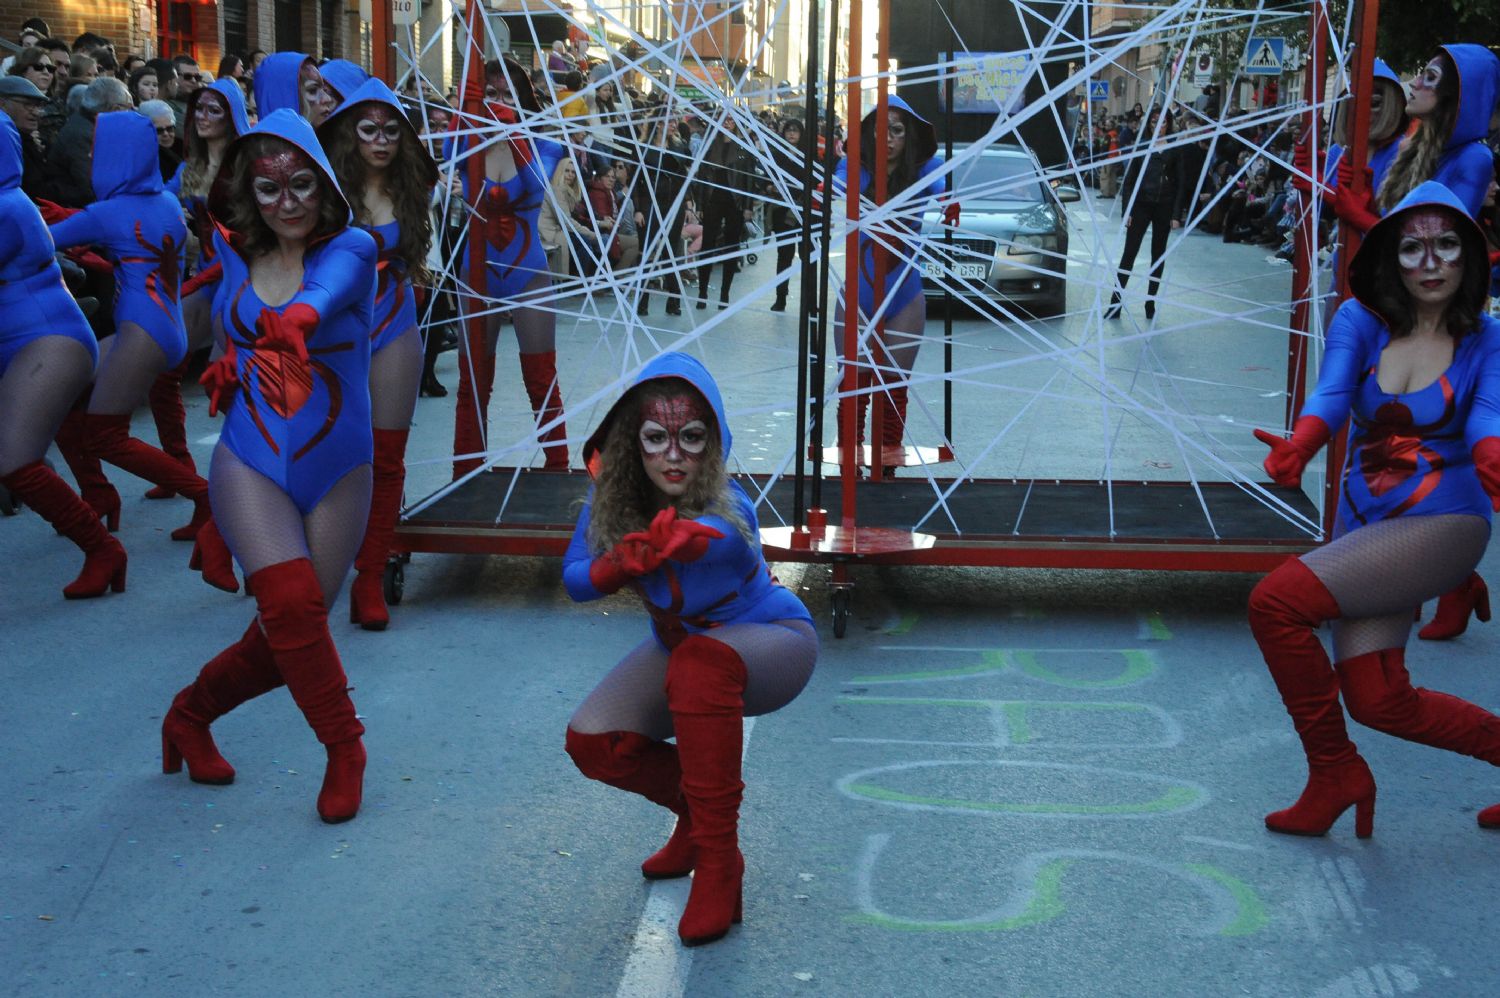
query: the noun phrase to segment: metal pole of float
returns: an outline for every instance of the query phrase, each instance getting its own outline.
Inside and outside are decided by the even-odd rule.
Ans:
[[[855,363],[858,359],[858,292],[860,256],[858,227],[860,210],[859,175],[860,162],[862,93],[859,69],[861,60],[862,2],[854,0],[850,9],[848,53],[849,80],[846,90],[846,112],[850,125],[845,149],[846,177],[845,183],[847,231],[845,238],[844,330],[841,352],[844,362],[839,391],[851,403],[839,406],[840,436],[844,444],[840,449],[841,505],[841,525],[847,529],[856,526],[856,496],[859,450],[856,416],[857,400],[853,397],[857,387]]]
[[[1309,196],[1309,204],[1303,205],[1297,228],[1293,260],[1292,313],[1287,372],[1287,401],[1284,421],[1288,430],[1292,426],[1305,398],[1309,339],[1313,326],[1313,312],[1317,304],[1309,300],[1312,286],[1312,272],[1316,265],[1315,248],[1319,213],[1313,209],[1317,199]],[[1326,0],[1317,0],[1312,7],[1306,86],[1308,109],[1304,134],[1301,141],[1309,150],[1309,168],[1315,192],[1322,176],[1318,129],[1319,121],[1318,105],[1324,89],[1327,23]]]
[[[831,266],[831,204],[835,197],[831,180],[833,170],[836,114],[834,86],[837,76],[839,6],[837,0],[830,0],[828,23],[829,41],[824,103],[825,111],[821,175],[824,188],[823,207],[819,217],[819,244],[823,249],[818,268],[816,346],[819,363],[813,370],[814,383],[812,391],[816,400],[813,421],[813,434],[816,444],[813,456],[813,482],[811,504],[813,508],[822,508],[823,433],[825,424],[826,364],[831,311],[828,291]]]
[[[394,61],[392,47],[394,39],[394,26],[391,0],[375,0],[371,9],[371,75],[380,79],[388,85],[394,85]]]
[[[819,0],[809,2],[809,43],[805,84],[807,88],[803,135],[802,182],[799,205],[803,222],[799,236],[799,258],[802,263],[800,295],[796,389],[796,471],[794,481],[793,520],[794,531],[800,531],[805,521],[805,491],[808,453],[804,449],[810,441],[819,448],[822,441],[808,432],[808,396],[809,366],[822,364],[822,351],[811,351],[810,309],[816,294],[815,271],[806,265],[812,253],[812,179],[816,153],[817,90],[819,66],[819,50],[816,43],[819,29]]]
[[[1369,117],[1380,0],[1356,0],[1354,62],[1351,83],[1354,93],[1349,144],[1343,155],[1350,157],[1350,163],[1362,166],[1367,162]],[[1324,487],[1324,505],[1322,523],[1325,539],[1331,539],[1336,522],[1340,491],[1340,478],[1346,450],[1344,428],[1338,427],[1326,448],[1327,463]],[[1348,267],[1361,242],[1361,234],[1348,225],[1340,223],[1339,265],[1336,284],[1341,298],[1346,295]],[[1352,192],[1356,197],[1365,191],[1364,169],[1353,169],[1352,174]]]
[[[460,94],[462,115],[455,116],[455,131],[462,127],[471,129],[468,146],[471,151],[466,167],[468,172],[469,210],[467,222],[468,280],[470,291],[469,308],[465,323],[467,357],[461,357],[459,362],[474,365],[485,350],[485,320],[478,312],[475,296],[481,294],[486,285],[484,238],[481,229],[479,211],[484,185],[483,156],[476,151],[483,143],[476,131],[483,116],[482,99],[476,101],[472,95],[483,95],[484,63],[482,0],[468,0],[466,19],[469,52]],[[477,379],[471,378],[471,390],[479,391]]]
[[[945,376],[943,380],[944,408],[944,443],[951,448],[953,437],[953,297],[951,287],[952,276],[951,272],[943,283],[944,333],[944,366]],[[944,81],[945,129],[945,141],[944,146],[945,162],[951,163],[953,159],[954,69],[952,62],[956,61],[956,46],[959,41],[955,31],[953,42],[954,48],[949,51],[950,65]],[[943,225],[944,259],[950,263],[955,259],[953,252],[953,226]],[[954,178],[951,172],[945,182],[951,194],[953,190]]]
[[[901,376],[897,365],[885,347],[886,316],[882,315],[870,333],[871,362],[875,369],[872,381],[873,391],[869,397],[870,471],[871,480],[882,479],[885,466],[884,441],[886,418],[896,418],[894,406],[887,404],[890,398],[889,378]],[[877,96],[875,110],[872,191],[874,205],[884,206],[889,199],[889,150],[888,146],[889,70],[889,0],[880,0],[878,7],[881,29],[877,33]],[[872,307],[879,313],[885,307],[887,295],[887,262],[893,255],[872,241]],[[856,453],[862,455],[862,446]]]

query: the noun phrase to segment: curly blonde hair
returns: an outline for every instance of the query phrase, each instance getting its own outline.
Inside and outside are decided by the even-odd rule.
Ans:
[[[1433,177],[1445,146],[1451,136],[1457,120],[1459,106],[1459,84],[1457,67],[1446,51],[1440,49],[1437,57],[1444,68],[1437,87],[1438,102],[1434,113],[1420,120],[1417,131],[1402,140],[1398,151],[1377,192],[1376,205],[1383,214],[1393,209],[1402,199],[1419,185]]]
[[[640,412],[648,401],[679,396],[687,383],[674,379],[657,379],[633,387],[616,406],[599,459],[601,467],[595,481],[588,533],[589,548],[599,554],[613,547],[628,533],[647,529],[653,516],[672,502],[657,490],[646,473],[639,451]],[[701,459],[699,472],[688,492],[674,502],[681,519],[698,519],[709,514],[726,520],[753,546],[756,536],[743,514],[726,469],[716,419],[710,413],[708,443]]]

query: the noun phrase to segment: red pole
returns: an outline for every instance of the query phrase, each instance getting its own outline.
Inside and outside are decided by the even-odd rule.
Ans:
[[[394,34],[393,14],[390,0],[374,0],[372,7],[371,30],[371,74],[389,85],[394,85],[394,63],[392,45]]]
[[[888,131],[889,63],[889,14],[890,0],[879,0],[880,29],[877,33],[877,68],[879,73],[875,113],[873,194],[876,205],[885,205],[889,195]],[[870,397],[871,480],[880,479],[884,468],[883,450],[885,407],[883,400],[887,398],[888,389],[882,387],[891,375],[883,370],[876,377],[877,392]],[[887,256],[877,244],[873,252],[872,301],[878,311],[886,296]],[[872,336],[872,359],[882,368],[887,367],[884,345],[885,317],[876,323]]]
[[[1311,274],[1317,264],[1313,252],[1318,224],[1314,195],[1303,208],[1297,230],[1293,268],[1292,302],[1293,308],[1288,356],[1288,394],[1284,422],[1288,430],[1292,425],[1306,396],[1306,369],[1312,310],[1317,305],[1309,300],[1312,285]],[[1312,190],[1316,191],[1322,175],[1320,150],[1313,138],[1318,115],[1317,105],[1324,93],[1327,17],[1325,0],[1320,0],[1311,8],[1310,47],[1306,78],[1306,90],[1309,107],[1302,141],[1309,149],[1309,169],[1313,179]]]
[[[485,116],[482,100],[475,97],[484,93],[484,56],[482,6],[483,0],[467,0],[466,25],[469,37],[468,60],[460,93],[462,115],[455,117],[454,128],[463,127],[474,130]],[[479,218],[476,210],[470,212],[467,222],[468,280],[472,292],[466,317],[467,363],[473,365],[486,348],[485,322],[473,297],[483,293],[486,287],[485,251],[483,233],[479,226]],[[469,206],[475,210],[481,202],[484,184],[483,156],[475,151],[483,142],[478,134],[471,134],[466,146],[472,151],[466,166],[468,178]]]
[[[860,132],[861,88],[859,69],[861,59],[862,3],[856,0],[850,4],[847,104],[846,119],[849,123],[846,147],[846,217],[850,224],[846,239],[844,331],[843,353],[845,361],[841,382],[841,392],[850,397],[856,390],[856,374],[854,365],[858,359],[859,218],[860,206],[859,182],[861,137]],[[842,437],[846,444],[841,451],[841,523],[844,528],[855,527],[859,449],[857,439],[855,405],[840,406]]]

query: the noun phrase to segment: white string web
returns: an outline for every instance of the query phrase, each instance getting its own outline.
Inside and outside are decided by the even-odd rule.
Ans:
[[[1132,192],[1104,201],[1087,184],[1102,160],[1073,146],[1074,128],[1090,135],[1098,109],[1086,102],[1070,115],[1066,100],[1099,78],[1125,76],[1126,54],[1147,43],[1190,53],[1222,36],[1307,30],[1311,6],[1250,7],[1200,2],[1085,4],[1081,0],[1009,1],[1026,36],[1024,100],[998,113],[991,128],[940,168],[965,205],[1002,198],[1014,187],[1037,182],[1076,187],[1084,197],[1068,210],[1067,307],[1060,316],[1037,319],[1002,299],[954,326],[952,371],[944,372],[942,315],[929,313],[919,359],[909,377],[886,380],[911,387],[906,443],[951,446],[955,461],[904,471],[926,478],[932,502],[911,527],[962,534],[966,529],[947,501],[967,480],[988,478],[1231,483],[1255,497],[1295,535],[1318,536],[1318,522],[1259,486],[1264,449],[1249,434],[1255,426],[1280,428],[1285,399],[1291,267],[1270,258],[1271,248],[1222,246],[1198,229],[1234,186],[1268,165],[1290,171],[1289,129],[1306,116],[1309,102],[1258,108],[1233,117],[1188,113],[1186,126],[1158,149],[1209,142],[1204,173],[1218,148],[1243,150],[1221,192],[1195,202],[1186,224],[1169,241],[1156,319],[1145,321],[1141,307],[1151,262],[1148,242],[1137,261],[1121,319],[1105,319],[1125,226],[1119,208]],[[801,268],[818,264],[823,250],[777,274],[775,246],[802,234],[770,232],[769,215],[779,206],[800,213],[800,176],[777,167],[777,147],[801,160],[742,100],[704,82],[710,72],[686,40],[698,26],[723,27],[734,5],[643,3],[671,25],[665,45],[630,29],[632,4],[529,2],[528,43],[545,54],[551,42],[536,32],[536,18],[579,11],[633,42],[637,57],[608,52],[613,75],[591,80],[579,96],[588,99],[627,73],[646,73],[668,88],[666,106],[650,110],[680,118],[690,103],[670,88],[683,80],[710,92],[703,143],[676,198],[648,226],[639,264],[625,271],[589,260],[590,276],[564,278],[525,300],[494,300],[470,285],[463,243],[443,262],[471,314],[505,312],[520,304],[550,311],[557,322],[558,364],[574,461],[580,443],[642,365],[665,349],[700,355],[722,384],[735,433],[737,470],[789,475],[801,448],[793,435]],[[703,155],[733,118],[733,138],[764,170],[764,189],[754,196],[760,240],[686,260],[680,247],[666,247],[669,217],[707,187]],[[915,245],[903,238],[908,227],[937,210],[913,188],[861,209],[860,232],[947,269],[935,282],[959,295],[978,293],[980,282],[954,277],[935,224]],[[502,331],[485,466],[527,466],[541,457],[526,398],[503,373],[509,351]],[[977,186],[961,183],[981,151],[1021,141],[1040,122],[1063,135],[1066,158],[1027,176]],[[662,317],[661,279],[726,260],[743,263],[728,308],[699,311],[687,300],[681,317]],[[517,128],[577,147],[593,138],[553,102],[515,127],[456,113],[458,134],[496,142]],[[614,132],[645,117],[623,99],[615,115],[586,121],[633,168],[634,183],[648,183],[645,142]],[[956,56],[893,70],[890,90],[973,76],[981,59],[960,42]],[[824,443],[831,443],[838,403],[840,327],[829,329]],[[1137,76],[1144,92],[1178,93],[1191,59],[1184,58]],[[842,296],[846,220],[839,203],[831,205],[832,301]],[[747,54],[765,49],[790,7],[784,0],[769,5],[764,33],[747,30]],[[1089,12],[1100,7],[1131,16],[1132,29],[1095,38]],[[1321,131],[1347,82],[1340,73],[1312,102]],[[1334,66],[1348,66],[1348,23],[1331,23],[1326,44]],[[844,108],[848,78],[821,85],[851,130],[861,115]],[[770,102],[801,119],[805,92],[772,90]],[[954,439],[943,440],[942,382],[954,385]],[[783,316],[767,311],[778,282],[791,279],[791,307]],[[1145,143],[1121,149],[1113,161],[1119,171],[1150,152]],[[1323,308],[1313,307],[1310,370],[1316,370]],[[1314,274],[1309,299],[1320,302],[1330,281],[1326,270]],[[877,76],[859,75],[867,109],[874,103]],[[446,466],[452,455],[413,455],[412,465]],[[1218,536],[1201,490],[1198,514]],[[1050,276],[1038,256],[1022,256],[1035,273]],[[464,149],[444,170],[462,170],[471,151]],[[455,486],[445,486],[414,507],[419,512]],[[1203,175],[1186,178],[1195,195],[1207,189]],[[636,315],[643,296],[650,296],[651,316]],[[859,363],[875,363],[866,343]],[[779,517],[766,502],[762,522]],[[1206,275],[1204,259],[1222,261]]]

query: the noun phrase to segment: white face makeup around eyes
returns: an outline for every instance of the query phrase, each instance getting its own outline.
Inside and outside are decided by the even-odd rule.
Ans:
[[[1463,241],[1449,219],[1442,213],[1425,211],[1417,213],[1404,221],[1397,247],[1397,262],[1404,271],[1456,268],[1461,262],[1463,255]]]
[[[369,117],[359,120],[355,127],[356,134],[360,141],[369,144],[375,144],[382,141],[394,145],[400,141],[402,129],[401,123],[389,117]]]
[[[701,419],[690,420],[675,432],[653,420],[647,419],[642,424],[640,431],[640,443],[643,453],[649,456],[664,456],[671,460],[692,460],[702,455],[708,444],[708,428]]]
[[[253,179],[252,188],[257,201],[263,207],[275,207],[287,196],[303,205],[315,205],[317,201],[318,185],[318,175],[311,169],[303,169],[295,173],[284,182],[269,176],[258,176]]]

